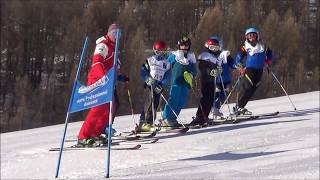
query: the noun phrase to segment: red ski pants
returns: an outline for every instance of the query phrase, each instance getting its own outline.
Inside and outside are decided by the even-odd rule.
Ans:
[[[84,122],[80,130],[78,137],[80,139],[85,139],[91,137],[99,137],[105,129],[105,127],[108,125],[109,119],[110,102],[90,109]]]

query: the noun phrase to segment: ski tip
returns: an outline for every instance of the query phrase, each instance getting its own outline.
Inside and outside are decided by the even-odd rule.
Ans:
[[[155,130],[149,135],[152,136],[156,136],[157,132],[157,130]]]
[[[189,127],[186,127],[180,130],[182,131],[179,132],[186,133],[189,129]]]
[[[137,144],[136,146],[131,149],[135,150],[139,149],[143,146],[141,144]]]

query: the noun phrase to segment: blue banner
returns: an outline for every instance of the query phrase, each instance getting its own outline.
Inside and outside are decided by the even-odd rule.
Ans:
[[[87,86],[83,85],[78,81],[80,80],[76,80],[76,85],[74,94],[70,110],[68,111],[71,113],[91,108],[112,101],[114,85],[115,71],[115,66],[109,70],[107,74],[97,81],[91,85]]]

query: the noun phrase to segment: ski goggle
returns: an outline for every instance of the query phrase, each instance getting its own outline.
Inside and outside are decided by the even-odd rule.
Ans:
[[[220,46],[218,45],[208,45],[208,49],[211,51],[215,51],[213,52],[220,50]]]
[[[157,55],[162,55],[166,53],[166,51],[156,50],[154,50],[154,54]]]
[[[184,44],[180,44],[179,47],[180,50],[189,50],[189,45]]]
[[[248,38],[257,38],[258,34],[257,36],[257,33],[249,33],[245,36]]]

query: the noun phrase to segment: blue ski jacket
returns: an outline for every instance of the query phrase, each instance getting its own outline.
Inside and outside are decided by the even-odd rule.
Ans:
[[[246,56],[246,60],[244,65],[246,68],[259,69],[263,69],[264,66],[266,61],[271,61],[272,59],[272,51],[268,48],[264,47],[266,46],[260,42],[259,42],[254,46],[248,42],[246,40],[245,43],[243,46],[242,45],[239,52],[237,53],[235,62],[235,66],[239,64],[243,64],[242,61],[245,56]]]

